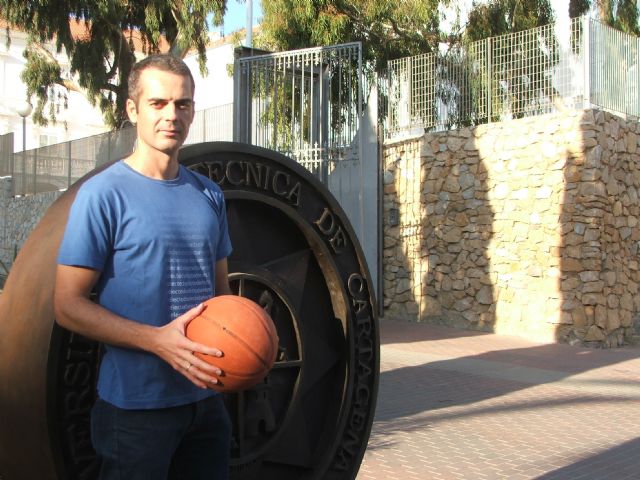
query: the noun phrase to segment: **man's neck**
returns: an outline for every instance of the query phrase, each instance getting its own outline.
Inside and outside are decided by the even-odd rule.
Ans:
[[[168,155],[162,152],[155,151],[149,152],[145,152],[137,148],[131,155],[124,160],[131,168],[148,177],[159,180],[170,180],[176,178],[178,174],[179,166],[177,158],[177,152],[173,155]]]

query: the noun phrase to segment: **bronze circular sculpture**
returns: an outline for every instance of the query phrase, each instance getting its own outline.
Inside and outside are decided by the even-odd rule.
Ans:
[[[229,259],[230,283],[237,294],[253,299],[269,311],[277,327],[280,343],[276,365],[263,384],[249,391],[225,397],[233,422],[232,478],[297,479],[307,478],[354,479],[365,451],[373,418],[378,383],[379,351],[377,315],[364,256],[343,211],[323,185],[297,163],[275,152],[242,144],[219,142],[190,146],[181,150],[180,162],[218,182],[225,192],[230,232],[234,250]],[[56,255],[67,215],[78,185],[74,186],[52,206],[26,242],[13,267],[0,302],[0,475],[6,480],[17,478],[62,479],[95,479],[98,465],[90,443],[89,412],[95,398],[96,373],[100,358],[100,345],[56,326],[51,305]]]

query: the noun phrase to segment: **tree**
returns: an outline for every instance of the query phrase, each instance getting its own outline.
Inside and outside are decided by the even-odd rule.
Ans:
[[[386,60],[435,51],[442,38],[439,28],[439,7],[441,3],[449,4],[449,0],[442,2],[435,0],[271,0],[263,3],[263,11],[264,15],[262,24],[266,43],[280,50],[329,45],[357,41],[363,42],[363,53],[365,61],[372,61],[377,69],[386,68]]]
[[[629,34],[640,35],[640,8],[635,0],[595,0],[597,10],[601,21],[610,26]]]
[[[55,121],[55,114],[61,103],[65,103],[69,91],[82,92],[93,106],[97,105],[103,113],[105,122],[109,127],[117,127],[126,117],[124,108],[127,95],[127,78],[135,59],[134,53],[148,54],[166,50],[182,59],[191,48],[197,51],[201,73],[206,73],[207,18],[211,18],[214,25],[220,25],[226,8],[226,0],[183,0],[179,1],[149,0],[125,0],[107,1],[101,0],[36,2],[20,0],[0,0],[0,15],[10,26],[25,30],[29,38],[25,54],[27,61],[22,77],[27,87],[27,95],[38,99],[32,116],[36,123],[46,124],[49,119]],[[50,51],[44,46],[54,42],[57,53],[64,51],[69,59],[69,70],[64,70]],[[10,42],[10,30],[8,26],[6,41]],[[45,114],[47,104],[50,112]]]
[[[488,2],[474,3],[464,33],[465,41],[471,42],[510,33],[521,31],[546,25],[553,22],[553,11],[549,0],[491,0]]]

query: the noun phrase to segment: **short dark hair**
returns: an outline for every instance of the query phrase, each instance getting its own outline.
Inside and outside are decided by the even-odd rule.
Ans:
[[[134,101],[137,105],[140,92],[139,80],[142,72],[147,69],[155,69],[172,73],[189,78],[191,82],[192,90],[192,95],[195,89],[195,84],[193,76],[189,68],[182,59],[169,54],[155,54],[147,57],[134,64],[130,72],[128,79],[128,97]]]

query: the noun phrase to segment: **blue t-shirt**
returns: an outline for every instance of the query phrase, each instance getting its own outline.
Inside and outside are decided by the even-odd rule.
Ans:
[[[215,291],[215,262],[230,255],[231,250],[223,193],[216,183],[181,166],[177,178],[172,180],[156,180],[144,176],[120,161],[90,179],[81,186],[73,203],[58,257],[58,264],[92,268],[102,272],[96,287],[100,304],[111,311],[130,320],[161,327],[201,302],[213,296]],[[107,345],[100,369],[97,394],[104,400],[121,408],[134,409],[161,408],[191,403],[216,393],[211,390],[198,388],[159,357],[147,352]]]

